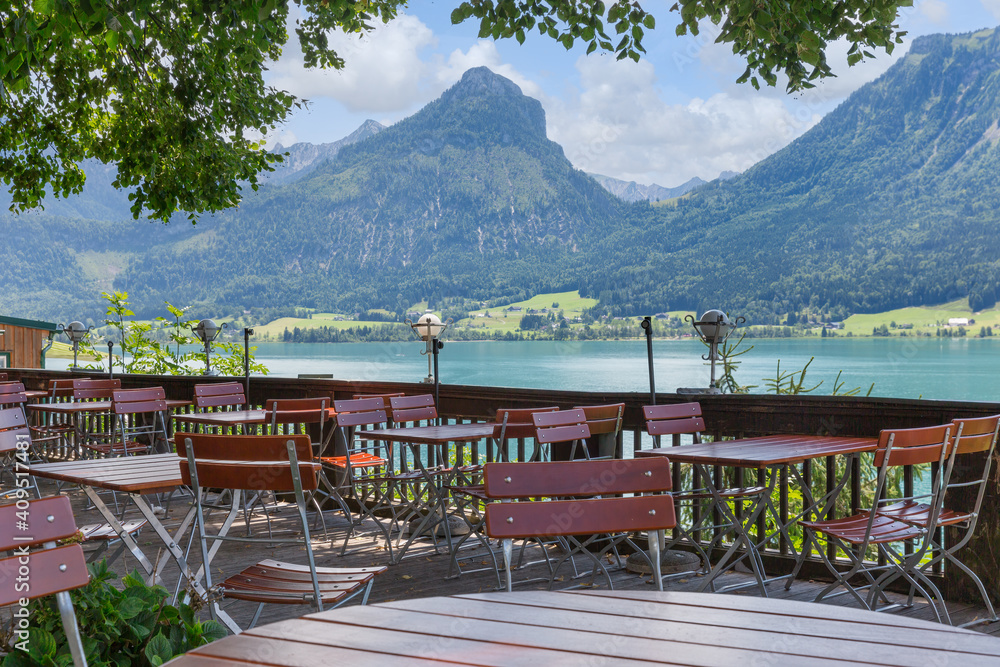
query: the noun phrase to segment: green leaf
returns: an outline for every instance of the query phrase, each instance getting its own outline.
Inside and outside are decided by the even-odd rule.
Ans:
[[[152,665],[160,665],[171,659],[175,654],[173,646],[169,640],[161,634],[157,634],[150,639],[145,648],[144,654]]]
[[[50,660],[55,656],[57,649],[57,644],[52,634],[44,629],[33,627],[29,627],[28,632],[28,649],[27,654],[34,660],[43,664]]]
[[[50,16],[53,12],[54,0],[33,0],[32,8],[35,13],[45,16]]]
[[[226,637],[228,633],[225,627],[219,622],[210,619],[202,622],[202,635],[205,639],[207,643]]]

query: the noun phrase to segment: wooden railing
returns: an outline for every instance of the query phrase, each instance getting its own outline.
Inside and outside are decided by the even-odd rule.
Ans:
[[[751,395],[706,395],[698,397],[710,435],[717,438],[796,433],[854,436],[876,436],[881,429],[926,426],[947,422],[955,418],[985,416],[1000,413],[1000,404],[992,403],[859,397]],[[624,430],[617,440],[618,455],[628,457],[643,436],[642,406],[649,403],[649,394],[593,391],[559,391],[473,386],[441,385],[439,413],[450,422],[492,421],[498,408],[524,408],[543,405],[564,407],[624,402]],[[428,393],[431,388],[425,384],[253,377],[250,386],[249,403],[262,406],[265,399],[325,396],[341,399],[357,394]],[[988,590],[1000,590],[1000,492],[998,466],[994,464],[991,482],[981,513],[976,535],[963,552],[963,559],[982,578]],[[242,378],[206,378],[195,376],[146,376],[122,375],[122,387],[163,386],[169,398],[191,399],[194,385],[208,381],[234,381]],[[953,567],[941,574],[942,592],[951,599],[977,601],[976,589]],[[19,378],[30,389],[45,389],[50,379],[71,376],[67,371],[11,370],[11,376]],[[981,474],[983,461],[967,456],[956,464],[953,480],[970,480]],[[787,570],[792,566],[786,543],[767,552],[767,565],[776,571]],[[955,510],[969,510],[976,500],[972,492],[949,495],[948,504]],[[857,509],[861,498],[861,479],[856,469],[849,488],[851,510]],[[480,457],[479,447],[452,451],[461,462]],[[692,400],[688,395],[657,394],[657,403],[674,403]],[[803,571],[803,575],[824,578],[826,573],[817,561]],[[787,489],[782,487],[781,512],[789,511]],[[812,463],[819,470],[824,462]],[[905,485],[912,489],[912,478]],[[525,443],[518,443],[521,453]]]

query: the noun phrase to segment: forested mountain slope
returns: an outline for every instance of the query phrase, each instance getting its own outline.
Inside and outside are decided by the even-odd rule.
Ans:
[[[945,302],[968,295],[974,309],[994,304],[1000,272],[1000,35],[990,30],[968,35],[940,35],[915,39],[909,54],[877,80],[863,87],[802,137],[739,176],[706,184],[678,199],[659,205],[623,202],[567,161],[560,147],[546,138],[543,108],[509,81],[484,68],[470,69],[459,83],[417,114],[310,165],[298,181],[267,184],[237,210],[200,220],[197,226],[80,220],[46,214],[0,218],[6,241],[0,249],[0,310],[17,316],[61,319],[99,313],[99,289],[128,289],[140,313],[160,313],[163,299],[220,315],[254,307],[306,306],[346,312],[380,307],[399,312],[422,300],[437,304],[445,297],[522,299],[532,294],[577,289],[623,315],[718,306],[765,324],[811,312],[838,320],[850,313]]]

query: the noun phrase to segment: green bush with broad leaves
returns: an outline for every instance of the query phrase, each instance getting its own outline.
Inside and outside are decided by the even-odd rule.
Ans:
[[[225,636],[227,630],[214,620],[198,621],[195,616],[196,609],[183,603],[176,607],[165,603],[169,593],[164,587],[157,585],[150,586],[135,572],[122,578],[123,588],[119,589],[112,582],[115,576],[104,560],[88,565],[91,579],[88,586],[70,592],[88,663],[92,667],[156,667],[181,654]],[[3,632],[0,643],[7,654],[0,665],[4,667],[62,667],[74,664],[54,595],[30,602],[30,626],[27,652],[15,649],[11,632]]]

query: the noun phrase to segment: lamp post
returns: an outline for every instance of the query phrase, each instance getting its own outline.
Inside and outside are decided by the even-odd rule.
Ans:
[[[443,323],[439,317],[428,309],[416,322],[406,321],[409,325],[426,344],[426,349],[420,353],[428,356],[428,375],[422,382],[434,384],[435,406],[438,406],[439,388],[438,354],[443,345],[439,338],[443,331],[453,322],[450,318]]]
[[[205,351],[206,361],[206,368],[203,375],[210,376],[217,375],[217,372],[212,370],[210,364],[210,350],[211,344],[218,336],[222,329],[226,327],[226,324],[218,325],[211,319],[203,319],[196,324],[192,329],[197,338],[203,342]]]
[[[245,390],[245,397],[249,403],[250,372],[249,349],[249,342],[250,336],[254,335],[254,330],[251,328],[243,328],[244,338],[244,354]]]
[[[654,375],[652,336],[652,318],[649,316],[645,316],[640,325],[644,332],[646,338],[647,348],[648,371],[650,392],[650,405],[656,405],[656,397]]]
[[[710,381],[708,393],[721,393],[717,387],[715,378],[716,366],[716,361],[721,358],[718,353],[719,348],[739,325],[745,322],[745,318],[741,316],[732,321],[723,311],[717,309],[713,309],[705,312],[697,322],[692,315],[685,316],[685,320],[690,322],[701,340],[709,346],[709,354],[701,356],[705,360],[711,362]]]
[[[91,331],[93,327],[87,327],[81,322],[77,321],[73,321],[68,325],[59,324],[57,328],[58,332],[63,333],[67,336],[72,344],[74,357],[73,361],[73,365],[70,370],[74,371],[78,371],[78,355],[79,345]]]

